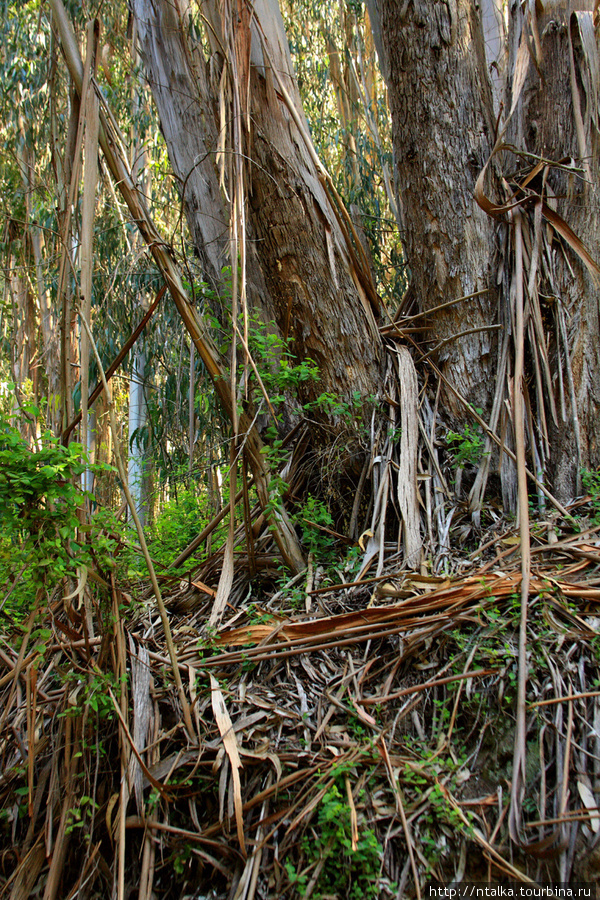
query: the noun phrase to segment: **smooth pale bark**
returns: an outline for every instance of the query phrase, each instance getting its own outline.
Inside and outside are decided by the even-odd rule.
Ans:
[[[242,15],[236,19],[237,65],[243,96],[249,96],[249,108],[243,112],[242,136],[247,192],[246,214],[247,290],[250,304],[261,309],[265,320],[275,320],[281,336],[292,339],[292,348],[299,360],[310,356],[318,365],[322,376],[317,386],[306,386],[300,400],[305,402],[326,391],[348,401],[356,390],[364,397],[378,392],[383,350],[372,307],[370,276],[356,263],[314,157],[296,85],[279,9],[274,0],[261,0],[253,5],[253,25]],[[133,6],[146,72],[160,117],[173,168],[181,184],[185,211],[198,252],[209,277],[218,279],[218,267],[228,261],[229,207],[225,188],[230,192],[228,156],[238,148],[219,145],[219,136],[231,123],[231,110],[223,98],[228,92],[229,69],[224,70],[221,50],[230,36],[214,2],[202,7],[215,32],[207,30],[215,50],[207,60],[200,45],[190,42],[187,3],[162,0],[134,0]]]
[[[132,372],[129,389],[128,485],[136,510],[142,524],[146,525],[146,510],[144,494],[144,455],[143,444],[141,440],[140,431],[146,424],[147,412],[144,394],[145,354],[143,348],[138,346],[135,351]]]

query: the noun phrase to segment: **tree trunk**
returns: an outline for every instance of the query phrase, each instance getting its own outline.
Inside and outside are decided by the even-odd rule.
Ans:
[[[591,2],[569,3],[569,11],[556,7],[536,20],[524,19],[519,9],[512,12],[510,54],[515,59],[524,33],[534,49],[535,65],[530,61],[528,75],[519,98],[518,111],[512,122],[507,140],[533,156],[511,158],[512,171],[527,171],[538,159],[545,162],[537,177],[528,184],[565,220],[596,262],[600,264],[600,222],[593,212],[598,206],[600,178],[598,152],[599,105],[598,90],[599,56]],[[540,423],[539,452],[547,471],[552,472],[555,494],[566,502],[580,491],[580,468],[596,468],[600,463],[598,427],[600,404],[600,330],[598,300],[598,273],[592,275],[579,254],[546,226],[532,305],[538,304],[545,331],[538,330],[536,345],[545,345],[551,374],[542,389],[534,389],[537,357],[533,340],[529,364],[532,404]],[[535,241],[534,211],[529,213],[531,234]]]
[[[291,347],[299,361],[310,356],[321,370],[317,386],[305,385],[299,398],[303,404],[326,392],[346,402],[378,393],[384,352],[375,317],[376,299],[368,268],[360,263],[360,250],[348,236],[349,228],[328,187],[313,150],[296,86],[278,5],[272,0],[261,0],[250,7],[240,0],[230,18],[222,18],[215,3],[204,4],[203,11],[213,28],[206,31],[214,51],[205,58],[201,43],[190,40],[189,7],[183,0],[134,0],[133,6],[146,72],[158,109],[173,168],[181,184],[184,207],[194,241],[209,280],[220,282],[220,267],[230,263],[228,197],[236,193],[232,157],[243,158],[244,192],[239,199],[246,219],[247,291],[250,304],[261,309],[265,321],[274,320],[282,337],[292,340]],[[236,89],[241,99],[237,114],[223,96],[234,96]],[[231,138],[224,147],[219,138],[233,129]],[[224,63],[223,51],[235,46]]]
[[[392,112],[398,186],[402,204],[405,246],[411,269],[412,287],[420,312],[483,289],[488,293],[423,318],[433,329],[426,335],[437,349],[433,357],[450,385],[473,405],[485,409],[492,425],[510,438],[512,422],[500,419],[510,402],[511,354],[507,353],[514,336],[514,244],[509,206],[521,203],[525,243],[526,382],[530,409],[526,424],[531,465],[541,480],[548,480],[559,499],[567,500],[578,491],[579,466],[594,467],[600,462],[597,434],[600,376],[597,290],[575,242],[561,223],[566,220],[597,262],[600,250],[598,217],[588,215],[597,198],[598,56],[590,3],[552,6],[553,12],[537,20],[534,4],[523,13],[519,4],[512,4],[507,34],[495,0],[486,0],[482,8],[494,75],[495,103],[487,70],[480,6],[472,0],[396,3],[392,0],[368,0],[369,12],[377,23]],[[506,84],[500,133],[516,150],[497,154],[488,170],[486,191],[496,205],[495,220],[477,207],[474,197],[477,178],[489,160],[496,140],[494,112]],[[514,469],[502,469],[505,506],[513,506]],[[453,390],[443,392],[443,404],[455,422],[461,415]],[[557,226],[564,238],[541,221],[551,221],[553,208],[563,217]],[[502,324],[504,342],[500,353],[491,326]],[[550,165],[570,158],[577,161],[572,168]],[[573,6],[587,7],[588,12],[570,12]]]
[[[147,411],[144,392],[145,356],[143,348],[138,345],[135,350],[131,377],[129,387],[129,419],[128,442],[128,487],[134,502],[136,511],[143,525],[146,525],[145,480],[145,454],[141,432],[146,423]]]
[[[412,288],[420,313],[452,300],[486,291],[420,320],[432,329],[427,334],[436,364],[453,387],[474,406],[489,410],[494,387],[490,372],[496,360],[496,334],[488,328],[495,322],[494,224],[478,207],[474,198],[475,182],[493,147],[493,103],[487,74],[481,25],[471,0],[416,0],[401,5],[392,0],[372,0],[368,4],[371,19],[377,23],[374,33],[379,34],[392,116],[394,153],[405,248],[410,268]],[[444,405],[454,418],[463,416],[463,408],[451,391],[444,391]]]

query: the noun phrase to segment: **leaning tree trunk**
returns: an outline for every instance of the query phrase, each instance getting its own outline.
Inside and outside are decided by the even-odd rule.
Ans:
[[[384,353],[376,322],[377,301],[368,268],[360,258],[361,248],[351,240],[350,229],[314,153],[298,93],[279,8],[275,0],[202,4],[202,19],[209,20],[205,45],[191,40],[190,5],[184,0],[134,0],[133,6],[146,73],[155,100],[173,168],[180,181],[185,214],[208,281],[219,284],[223,265],[231,265],[230,236],[234,228],[228,200],[235,195],[246,227],[245,255],[246,287],[250,305],[261,309],[265,321],[274,320],[281,335],[290,341],[297,359],[312,358],[321,370],[318,385],[306,385],[299,399],[305,404],[324,392],[333,394],[343,402],[378,394]]]

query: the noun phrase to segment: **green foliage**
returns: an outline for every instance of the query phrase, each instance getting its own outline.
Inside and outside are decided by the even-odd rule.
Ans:
[[[363,399],[360,392],[354,390],[351,401],[342,400],[338,395],[332,392],[323,392],[313,401],[305,405],[304,409],[307,411],[318,410],[331,417],[343,419],[352,419],[359,416],[362,405]],[[369,400],[375,400],[371,396]]]
[[[164,503],[161,511],[149,532],[152,558],[166,565],[170,564],[177,555],[183,549],[200,533],[208,518],[208,513],[206,497],[193,484],[188,487],[179,487],[176,495]]]
[[[15,534],[21,536],[30,533],[35,533],[43,538],[49,529],[53,531],[55,526],[60,529],[60,534],[65,540],[78,522],[71,517],[84,498],[76,485],[71,480],[85,472],[86,465],[82,458],[82,446],[73,443],[66,447],[60,445],[48,431],[42,438],[41,449],[32,452],[19,432],[3,417],[0,421],[0,516],[4,524]],[[39,416],[39,409],[29,406],[26,411]]]
[[[581,474],[583,488],[590,496],[593,513],[592,520],[595,524],[600,524],[600,470],[583,470]]]
[[[109,688],[114,693],[118,691],[118,682],[113,673],[96,671],[89,674],[85,680],[75,672],[66,673],[65,680],[70,688],[68,709],[58,716],[80,717],[85,710],[92,711],[101,720],[109,721],[117,717],[113,701],[109,693]],[[125,674],[122,679],[126,680],[127,676]]]
[[[324,530],[333,528],[333,519],[324,502],[309,495],[298,511],[293,517],[293,521],[302,528],[303,538],[303,543],[308,552],[313,554],[316,562],[321,565],[328,566],[333,563],[335,556],[335,538]]]
[[[80,445],[74,443],[65,447],[47,431],[43,434],[36,449],[31,449],[19,431],[0,413],[0,573],[4,579],[13,582],[22,567],[27,569],[20,591],[15,592],[13,603],[24,600],[27,607],[33,599],[30,591],[42,586],[51,587],[67,575],[75,576],[78,568],[87,566],[100,557],[105,564],[113,549],[113,542],[100,535],[100,528],[106,524],[106,514],[99,515],[92,525],[82,525],[79,511],[85,499],[93,500],[92,496],[81,488],[81,477],[87,468],[96,473],[111,468],[104,465],[90,466]],[[94,542],[93,557],[90,544],[83,538],[86,532],[99,539]],[[40,411],[32,405],[24,411],[37,417]]]
[[[286,392],[295,396],[301,384],[319,381],[319,369],[312,359],[307,358],[298,362],[291,350],[291,340],[282,338],[276,332],[275,322],[263,323],[256,312],[250,316],[248,345],[253,359],[272,403],[276,405],[282,403]],[[251,382],[255,377],[254,373],[250,373]]]
[[[180,475],[170,480],[170,496],[163,504],[153,523],[144,530],[151,558],[163,574],[166,567],[173,575],[176,571],[169,568],[178,556],[201,531],[210,516],[207,497],[203,485],[197,484],[185,474],[186,481],[182,484],[180,479],[184,477]],[[129,527],[127,545],[120,554],[120,569],[123,577],[130,581],[144,580],[149,576],[145,561],[137,544],[137,534],[133,528]],[[218,538],[213,546],[219,547]]]
[[[363,826],[360,831],[356,849],[352,850],[352,835],[350,809],[338,785],[333,785],[323,798],[319,807],[317,827],[302,839],[302,851],[311,865],[324,860],[323,868],[311,896],[317,900],[330,896],[337,896],[355,900],[380,896],[379,877],[383,852],[374,831]],[[307,872],[299,872],[289,860],[286,864],[286,871],[291,884],[296,888],[300,896],[304,896],[309,878]]]
[[[72,808],[67,811],[65,834],[70,835],[77,829],[89,829],[90,822],[96,810],[100,808],[98,803],[91,796],[83,795],[79,800],[78,806]]]
[[[446,443],[452,454],[454,463],[457,467],[462,468],[467,464],[478,465],[482,457],[484,450],[484,436],[479,425],[474,425],[467,423],[462,432],[457,432],[449,431],[446,436]]]

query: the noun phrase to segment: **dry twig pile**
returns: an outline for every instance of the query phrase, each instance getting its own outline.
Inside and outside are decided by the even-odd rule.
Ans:
[[[212,600],[194,587],[166,596],[181,678],[190,703],[193,734],[186,728],[160,618],[151,608],[139,608],[113,583],[111,608],[97,608],[96,636],[90,636],[83,614],[64,598],[33,614],[11,641],[2,638],[0,824],[3,836],[0,896],[9,898],[128,897],[232,897],[418,896],[428,882],[457,880],[597,880],[599,869],[595,842],[600,826],[596,797],[600,772],[600,692],[598,682],[596,603],[600,600],[600,555],[595,532],[551,542],[533,532],[528,640],[527,773],[520,844],[509,844],[507,814],[514,741],[520,588],[519,543],[512,531],[493,538],[457,578],[400,572],[392,555],[382,577],[306,590],[297,577],[274,597],[228,609],[228,621],[217,634],[205,630]]]

